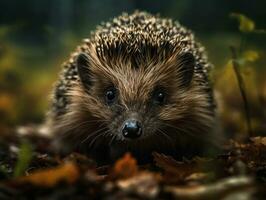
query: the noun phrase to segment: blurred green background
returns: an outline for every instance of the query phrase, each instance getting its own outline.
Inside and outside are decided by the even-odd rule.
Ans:
[[[233,12],[244,14],[254,21],[257,29],[266,29],[266,1],[234,0],[207,0],[203,1],[191,0],[156,0],[152,1],[126,0],[50,0],[43,1],[31,0],[0,0],[0,7],[0,127],[42,122],[49,104],[48,97],[62,64],[83,38],[88,37],[90,32],[100,23],[124,12],[132,12],[137,9],[172,18],[195,32],[197,39],[206,47],[211,61],[216,66],[212,78],[221,98],[218,103],[222,105],[219,108],[225,128],[235,133],[245,132],[245,117],[243,113],[243,105],[234,74],[230,65],[231,54],[229,45],[239,46],[244,35],[238,29],[238,22],[228,16]],[[255,52],[256,56],[241,69],[245,77],[249,101],[251,105],[252,125],[257,134],[265,134],[266,80],[265,82],[266,35],[263,33],[245,34],[245,50]]]

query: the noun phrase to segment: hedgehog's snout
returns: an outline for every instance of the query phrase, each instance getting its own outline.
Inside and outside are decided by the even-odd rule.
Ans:
[[[131,118],[132,119],[127,119],[124,123],[122,127],[122,133],[123,137],[130,139],[134,139],[139,138],[142,134],[142,124],[137,119]]]
[[[137,116],[136,118],[137,114],[136,113],[132,113],[134,114],[129,115],[125,120],[122,125],[121,130],[122,136],[127,139],[135,139],[140,138],[143,132],[143,127],[141,122]]]

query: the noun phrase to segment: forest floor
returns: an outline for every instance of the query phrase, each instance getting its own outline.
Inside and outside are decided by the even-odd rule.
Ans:
[[[108,166],[98,166],[93,160],[86,156],[74,152],[67,156],[62,157],[52,152],[47,152],[47,147],[51,143],[50,139],[30,133],[23,136],[12,133],[1,134],[0,147],[0,199],[49,199],[53,200],[62,199],[177,199],[224,199],[228,200],[245,199],[265,199],[266,195],[266,137],[257,137],[251,138],[245,143],[241,144],[232,140],[228,141],[228,145],[224,146],[224,153],[215,157],[211,158],[196,157],[190,160],[177,161],[170,157],[162,154],[156,153],[153,154],[154,162],[146,165],[139,166],[136,161],[129,153],[112,165]]]

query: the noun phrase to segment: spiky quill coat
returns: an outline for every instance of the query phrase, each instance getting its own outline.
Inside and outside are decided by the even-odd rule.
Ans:
[[[55,136],[56,146],[66,150],[82,149],[93,154],[104,159],[118,156],[127,151],[131,151],[140,157],[145,157],[145,154],[154,151],[161,151],[180,156],[196,154],[203,149],[206,141],[214,141],[213,132],[213,127],[215,123],[215,108],[211,86],[208,76],[211,66],[207,58],[203,47],[195,41],[192,32],[170,19],[166,19],[143,12],[137,11],[130,15],[125,13],[118,17],[98,27],[94,33],[79,46],[64,65],[62,72],[53,92],[51,109],[48,115],[49,126]],[[136,113],[143,122],[146,136],[139,140],[127,142],[119,133],[120,122],[133,113]],[[164,87],[168,96],[167,101],[164,106],[156,107],[149,103],[154,90],[159,87]],[[116,106],[106,105],[103,99],[105,89],[112,85],[119,91],[119,99]],[[82,53],[86,57],[78,63],[79,58]],[[79,71],[78,64],[83,65]]]

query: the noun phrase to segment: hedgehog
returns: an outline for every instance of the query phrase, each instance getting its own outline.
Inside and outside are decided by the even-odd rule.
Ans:
[[[219,139],[215,132],[216,122],[215,103],[209,73],[212,66],[208,60],[203,46],[195,40],[192,32],[175,21],[155,15],[140,11],[136,11],[131,14],[125,13],[97,27],[83,43],[77,47],[75,52],[71,54],[70,59],[63,64],[63,69],[52,93],[52,104],[47,119],[53,138],[53,147],[61,152],[68,153],[72,151],[77,151],[92,156],[98,163],[107,163],[115,160],[127,152],[133,154],[141,163],[151,159],[152,152],[159,152],[179,158],[195,156],[210,152],[209,147],[217,147]]]

